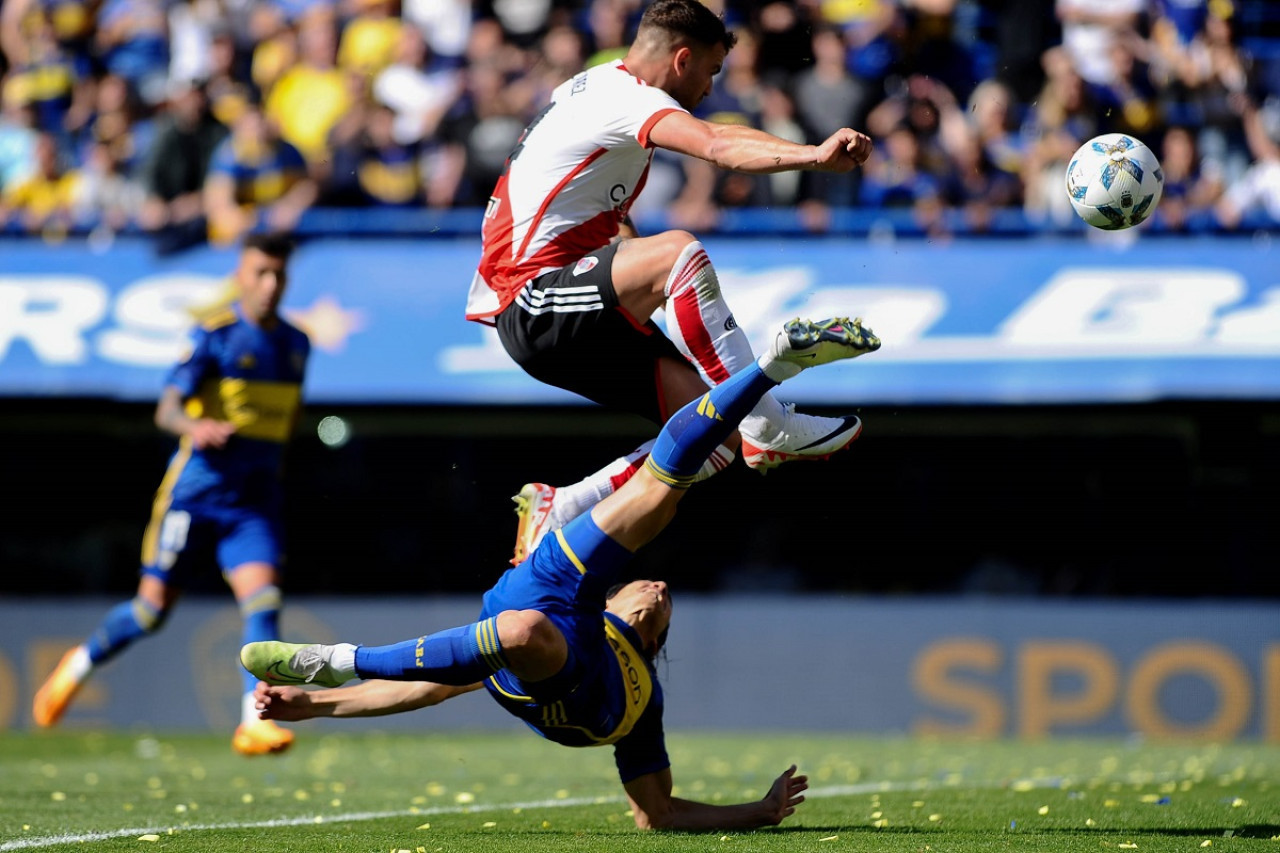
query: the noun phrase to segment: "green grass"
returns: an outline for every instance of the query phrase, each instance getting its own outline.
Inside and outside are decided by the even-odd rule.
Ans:
[[[248,759],[232,755],[226,735],[100,732],[0,733],[0,851],[69,849],[229,853],[306,851],[539,853],[543,851],[727,851],[862,850],[880,853],[965,853],[983,851],[1106,851],[1220,853],[1280,852],[1280,747],[1273,745],[1146,744],[1095,740],[961,743],[817,736],[672,735],[669,743],[679,796],[728,803],[760,797],[777,773],[794,760],[811,778],[811,796],[794,817],[775,829],[689,834],[638,832],[626,811],[608,750],[568,750],[524,733],[390,735],[357,725],[339,734],[299,726],[299,744],[286,756]]]

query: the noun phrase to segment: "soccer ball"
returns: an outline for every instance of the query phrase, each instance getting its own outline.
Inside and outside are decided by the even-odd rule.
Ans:
[[[1088,141],[1075,152],[1066,171],[1066,189],[1075,212],[1089,225],[1105,230],[1118,230],[1136,226],[1148,217],[1160,200],[1164,183],[1164,174],[1154,153],[1142,142],[1127,134],[1113,133],[1098,136]]]

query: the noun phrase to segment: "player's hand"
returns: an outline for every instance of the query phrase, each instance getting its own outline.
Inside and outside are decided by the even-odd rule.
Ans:
[[[797,806],[805,800],[803,793],[808,787],[808,780],[806,775],[796,775],[797,767],[793,764],[777,778],[768,793],[762,801],[766,808],[766,822],[775,825],[794,813]]]
[[[196,421],[189,434],[196,449],[219,449],[224,448],[229,438],[234,434],[236,427],[230,422],[203,418]]]
[[[815,168],[820,171],[847,172],[866,162],[873,148],[870,136],[848,128],[841,128],[819,145]]]
[[[256,685],[254,691],[255,706],[258,711],[259,718],[286,721],[299,721],[309,719],[315,716],[311,697],[308,691],[295,686],[282,686],[270,685],[260,680]]]

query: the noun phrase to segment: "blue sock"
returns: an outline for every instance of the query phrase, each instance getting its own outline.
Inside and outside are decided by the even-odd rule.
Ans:
[[[164,616],[140,597],[113,606],[85,643],[91,661],[95,666],[109,660],[138,638],[159,628]]]
[[[649,471],[660,480],[675,488],[688,488],[711,453],[733,432],[762,396],[778,384],[766,375],[757,363],[753,363],[697,399],[686,405],[668,420],[661,431],[645,464]]]
[[[396,680],[421,680],[456,686],[472,684],[506,667],[497,633],[495,617],[465,626],[444,630],[431,635],[390,645],[374,647],[360,646],[355,651],[355,668],[360,678],[386,678]]]
[[[271,583],[257,590],[239,604],[242,618],[242,645],[254,642],[279,639],[279,617],[282,599],[280,589]],[[242,667],[237,667],[244,687],[244,692],[252,692],[258,679]]]

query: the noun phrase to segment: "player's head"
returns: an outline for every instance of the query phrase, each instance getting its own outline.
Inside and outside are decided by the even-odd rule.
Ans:
[[[248,319],[260,324],[274,320],[278,306],[287,286],[287,266],[294,247],[291,241],[286,235],[271,233],[251,233],[243,239],[235,276],[242,307]]]
[[[625,621],[635,630],[645,645],[644,652],[652,662],[667,641],[672,613],[672,604],[669,589],[664,581],[636,580],[625,584],[617,584],[606,593],[606,610]]]
[[[712,79],[719,71],[728,52],[736,42],[736,35],[726,29],[723,21],[698,0],[656,0],[643,12],[631,51],[666,62],[665,73],[655,82],[687,109],[692,109],[710,93]]]

